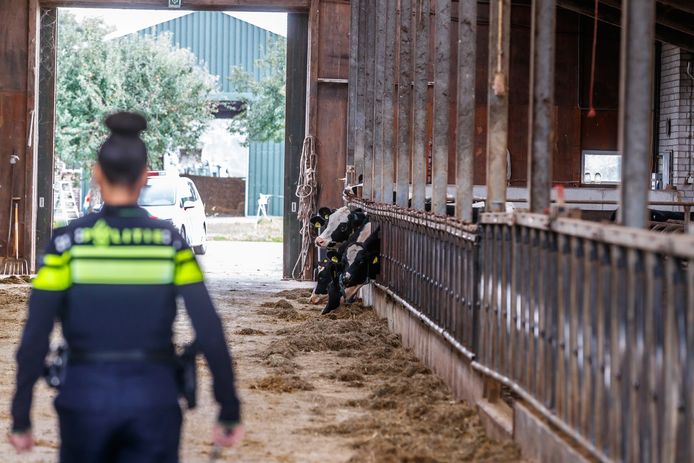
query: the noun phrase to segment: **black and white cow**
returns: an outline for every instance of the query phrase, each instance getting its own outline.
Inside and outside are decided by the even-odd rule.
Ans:
[[[342,297],[347,303],[351,302],[358,291],[369,279],[374,279],[380,270],[379,254],[380,248],[379,227],[368,222],[355,232],[341,248],[341,260],[336,273],[332,273],[332,278],[328,286],[328,302],[321,314],[328,314],[339,307]]]
[[[341,256],[335,251],[328,251],[327,257],[319,261],[316,276],[316,285],[309,300],[310,304],[319,304],[327,301],[328,295],[328,289],[331,282],[336,279],[338,275],[342,270]]]
[[[319,223],[324,229],[315,240],[315,244],[319,247],[325,249],[332,248],[336,248],[349,239],[351,235],[368,221],[367,214],[360,209],[352,211],[347,207],[343,207],[331,212],[326,220],[325,215],[321,215],[320,212],[325,210],[323,208],[319,211],[319,215],[315,216],[311,219],[315,226]]]

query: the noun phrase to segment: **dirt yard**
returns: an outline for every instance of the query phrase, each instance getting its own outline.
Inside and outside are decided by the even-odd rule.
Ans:
[[[401,346],[399,338],[388,332],[385,322],[377,318],[372,310],[356,305],[345,307],[327,317],[320,317],[318,307],[307,305],[308,286],[279,280],[281,245],[274,243],[246,243],[214,242],[202,262],[208,276],[208,282],[233,350],[247,433],[247,437],[238,448],[225,451],[218,461],[303,463],[308,462],[398,462],[421,463],[470,461],[498,462],[519,460],[518,449],[511,444],[496,443],[487,438],[474,411],[464,403],[453,401],[445,385]],[[8,408],[14,380],[13,356],[24,316],[28,285],[0,283],[0,358],[3,374],[0,380],[0,418],[9,426]],[[200,405],[196,410],[186,413],[181,454],[183,462],[212,462],[209,436],[216,410],[210,392],[210,377],[200,359]],[[36,390],[36,401],[33,412],[38,447],[30,457],[16,458],[4,440],[0,444],[2,462],[55,462],[58,443],[50,391],[41,383]],[[192,337],[186,318],[180,316],[176,327],[177,343],[184,343]]]

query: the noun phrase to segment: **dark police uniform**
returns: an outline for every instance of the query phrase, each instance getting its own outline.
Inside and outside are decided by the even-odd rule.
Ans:
[[[231,361],[222,327],[203,282],[203,276],[192,251],[170,223],[149,218],[145,210],[138,207],[105,206],[101,212],[86,216],[55,232],[33,286],[29,304],[29,315],[18,352],[17,388],[12,405],[13,431],[20,432],[29,429],[33,386],[42,373],[54,320],[60,319],[65,340],[74,356],[68,365],[66,379],[54,403],[60,419],[61,459],[62,463],[117,462],[177,462],[181,420],[175,369],[172,364],[172,326],[176,313],[176,296],[182,297],[197,336],[197,343],[206,358],[214,379],[214,395],[220,406],[219,421],[230,426],[239,422],[240,414]]]

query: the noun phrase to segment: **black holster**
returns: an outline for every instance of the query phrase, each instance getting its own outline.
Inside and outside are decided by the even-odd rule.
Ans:
[[[195,342],[185,347],[182,353],[176,356],[176,372],[180,396],[186,400],[188,410],[196,407],[197,401],[197,377],[196,360],[198,352],[197,344]]]
[[[60,344],[56,349],[51,351],[48,357],[44,370],[44,378],[50,388],[59,389],[65,382],[68,359],[68,348],[66,344]]]

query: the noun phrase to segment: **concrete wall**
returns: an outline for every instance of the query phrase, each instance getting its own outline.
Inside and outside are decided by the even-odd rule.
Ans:
[[[694,174],[694,141],[691,137],[693,128],[692,111],[694,102],[692,96],[692,81],[687,74],[687,66],[691,63],[690,71],[694,76],[694,54],[665,43],[662,48],[661,63],[660,117],[659,130],[659,153],[672,153],[673,173],[672,185],[680,194],[681,200],[694,201],[694,181],[689,181]]]
[[[205,205],[205,211],[207,215],[217,215],[240,216],[244,216],[245,194],[245,180],[242,178],[225,178],[184,175],[194,181]]]

